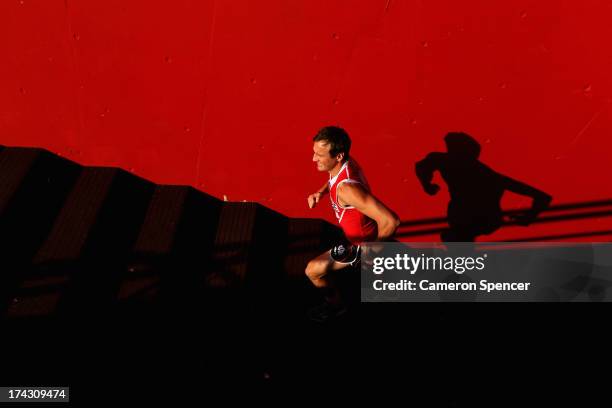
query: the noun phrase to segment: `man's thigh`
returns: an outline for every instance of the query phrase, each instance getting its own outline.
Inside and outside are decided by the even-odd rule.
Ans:
[[[334,261],[331,256],[331,250],[328,250],[315,258],[310,262],[314,262],[317,266],[317,270],[318,269],[323,272],[339,270],[347,267],[351,265]]]

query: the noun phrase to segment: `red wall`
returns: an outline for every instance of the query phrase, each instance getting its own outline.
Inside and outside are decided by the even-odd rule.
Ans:
[[[412,169],[414,162],[432,150],[443,148],[442,137],[450,129],[468,132],[483,144],[482,160],[500,171],[551,193],[559,204],[612,198],[610,144],[608,135],[612,129],[612,47],[612,3],[601,0],[570,1],[410,0],[172,0],[148,1],[90,0],[3,0],[0,4],[0,144],[42,146],[83,164],[120,166],[159,183],[191,184],[216,196],[257,201],[290,216],[332,217],[329,207],[308,211],[304,197],[325,182],[327,176],[316,172],[311,160],[311,138],[320,126],[339,123],[353,136],[354,150],[378,196],[407,220],[444,215],[447,195],[431,198],[421,192]],[[611,216],[568,222],[542,224],[527,230],[508,228],[490,238],[498,239],[612,229]],[[504,201],[507,206],[527,205],[527,200],[510,196]]]

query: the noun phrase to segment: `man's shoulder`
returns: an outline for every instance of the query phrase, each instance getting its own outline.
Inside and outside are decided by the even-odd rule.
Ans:
[[[337,189],[338,193],[343,194],[354,194],[361,193],[361,194],[365,193],[367,194],[368,192],[364,185],[360,181],[349,179],[347,179],[342,181],[342,182],[338,184]]]
[[[339,202],[342,206],[355,206],[357,203],[365,201],[369,195],[368,189],[367,191],[362,184],[353,180],[346,180],[339,184],[337,188],[337,198]]]

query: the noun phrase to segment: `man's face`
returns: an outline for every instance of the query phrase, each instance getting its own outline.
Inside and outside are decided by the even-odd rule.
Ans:
[[[335,157],[332,157],[329,152],[331,146],[324,141],[318,141],[314,142],[313,151],[314,151],[313,160],[317,166],[317,170],[322,172],[326,171],[329,172],[340,162],[342,158],[342,153]]]

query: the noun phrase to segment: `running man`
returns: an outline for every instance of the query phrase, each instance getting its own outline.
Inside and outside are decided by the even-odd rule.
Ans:
[[[447,152],[432,152],[415,165],[416,174],[425,192],[430,195],[436,195],[441,187],[432,182],[434,174],[437,170],[447,185],[451,200],[448,205],[448,217],[449,229],[440,234],[443,242],[474,242],[478,236],[491,234],[500,228],[504,222],[501,202],[504,192],[508,191],[531,198],[533,203],[530,209],[522,213],[510,216],[510,220],[519,225],[526,226],[534,222],[540,213],[549,207],[552,198],[549,194],[499,173],[479,161],[481,147],[479,143],[466,133],[450,132],[445,137]]]
[[[391,237],[399,225],[400,221],[397,215],[371,194],[370,188],[361,169],[354,159],[349,158],[351,141],[346,131],[339,127],[329,126],[321,129],[313,139],[313,159],[319,172],[329,172],[329,180],[317,191],[307,198],[309,208],[314,208],[325,195],[329,194],[332,208],[343,231],[347,241],[339,244],[309,262],[305,272],[312,283],[323,292],[326,302],[317,310],[313,310],[311,317],[316,320],[324,320],[341,315],[346,309],[342,303],[337,289],[334,285],[329,273],[358,263],[360,256],[360,244],[364,242],[381,241]]]

